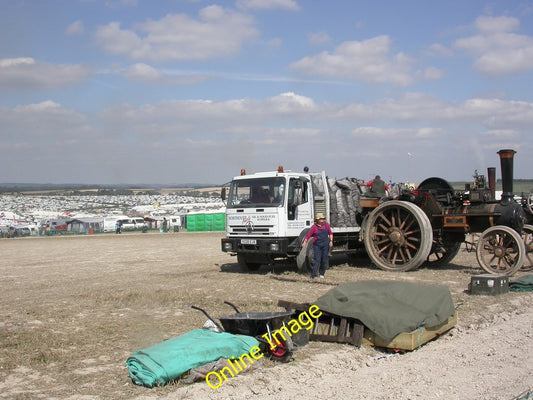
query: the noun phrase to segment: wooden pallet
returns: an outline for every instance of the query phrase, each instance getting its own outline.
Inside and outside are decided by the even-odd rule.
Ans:
[[[450,317],[444,323],[431,327],[422,327],[408,333],[403,333],[399,334],[389,341],[384,339],[367,328],[364,329],[364,331],[362,343],[368,345],[379,347],[389,348],[401,350],[413,350],[432,340],[446,332],[452,328],[457,324],[457,312],[454,315]]]
[[[359,321],[327,313],[321,310],[322,315],[313,321],[313,326],[309,333],[309,340],[314,341],[319,341],[343,343],[348,343],[360,348],[363,338],[364,326]],[[311,305],[279,300],[278,306],[283,307],[287,310],[293,310],[296,318],[303,312],[308,310]]]
[[[441,324],[431,327],[422,327],[411,332],[407,333],[400,333],[391,340],[387,341],[363,325],[360,321],[353,319],[327,313],[321,310],[322,314],[319,318],[314,321],[314,325],[309,334],[309,340],[314,341],[319,341],[343,343],[348,343],[358,347],[362,344],[378,347],[390,348],[400,350],[413,350],[434,339],[451,329],[457,324],[457,312]],[[307,311],[311,305],[279,300],[278,306],[283,307],[287,310],[293,310],[296,318],[302,312]]]

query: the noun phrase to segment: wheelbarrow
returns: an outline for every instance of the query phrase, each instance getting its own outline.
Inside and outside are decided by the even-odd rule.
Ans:
[[[260,343],[260,348],[263,353],[270,356],[274,361],[286,362],[290,361],[294,347],[291,337],[286,334],[273,336],[272,333],[286,324],[293,313],[292,311],[278,312],[240,312],[238,308],[227,300],[223,303],[230,305],[237,313],[219,318],[220,324],[215,321],[206,311],[199,307],[191,305],[191,308],[201,311],[205,316],[217,326],[220,331],[236,334],[246,335],[255,337]],[[264,337],[267,336],[268,340]]]

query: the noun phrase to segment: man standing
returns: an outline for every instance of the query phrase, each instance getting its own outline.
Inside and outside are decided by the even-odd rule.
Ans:
[[[312,279],[316,278],[318,272],[321,279],[324,278],[325,272],[328,262],[329,254],[329,250],[333,245],[333,234],[329,223],[325,220],[325,216],[321,213],[316,213],[315,222],[305,237],[301,247],[305,248],[309,239],[312,238],[313,242],[313,250],[314,258],[312,274],[311,275]]]

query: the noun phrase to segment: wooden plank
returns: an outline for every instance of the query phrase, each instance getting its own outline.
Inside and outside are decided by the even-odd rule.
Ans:
[[[439,325],[431,327],[422,327],[411,332],[407,333],[402,333],[393,338],[391,341],[387,341],[367,328],[365,327],[362,342],[364,344],[379,347],[390,348],[402,350],[413,350],[434,339],[454,327],[457,323],[457,312],[453,316],[449,317],[446,321]]]
[[[321,310],[322,314],[320,318],[314,319],[314,323],[309,335],[309,340],[314,341],[334,342],[341,343],[348,343],[360,348],[363,338],[364,326],[359,321],[330,314]],[[278,300],[278,306],[286,308],[288,310],[294,310],[295,314],[308,311],[310,304],[289,302],[290,301]]]
[[[360,198],[360,207],[365,208],[375,208],[378,206],[379,198]]]

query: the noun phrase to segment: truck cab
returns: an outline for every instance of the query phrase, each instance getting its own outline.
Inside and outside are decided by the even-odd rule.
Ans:
[[[355,218],[357,212],[360,190],[358,184],[350,180],[346,180],[341,189],[339,180],[328,180],[324,171],[317,173],[284,171],[283,167],[278,167],[278,171],[264,172],[247,175],[244,170],[230,182],[227,198],[223,195],[226,205],[226,237],[222,239],[222,250],[236,256],[242,271],[256,270],[263,264],[270,264],[274,261],[295,258],[300,252],[303,239],[313,223],[316,213],[323,213],[330,224],[334,233],[334,246],[344,250],[353,250],[358,244],[360,227]],[[332,186],[337,193],[330,192]]]
[[[243,170],[240,176],[235,177],[230,184],[226,207],[226,238],[222,239],[222,250],[237,255],[238,261],[243,270],[255,270],[262,264],[268,263],[279,257],[285,257],[298,254],[300,247],[299,236],[304,229],[310,227],[313,222],[312,186],[309,174],[286,172],[280,167],[277,171],[256,173],[248,176]]]

